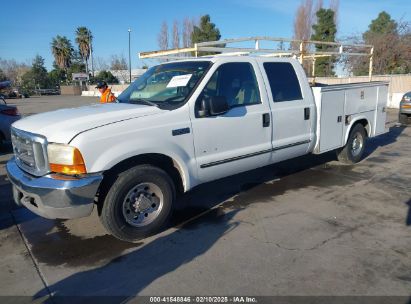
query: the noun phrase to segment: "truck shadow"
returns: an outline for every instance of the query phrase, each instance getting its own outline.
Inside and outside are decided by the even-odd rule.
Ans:
[[[385,146],[392,144],[396,142],[398,137],[402,134],[405,128],[403,125],[395,125],[390,127],[388,132],[379,136],[376,137],[368,140],[367,143],[364,155],[364,159],[365,158],[371,155],[377,148]]]
[[[337,160],[335,151],[318,155],[306,155],[261,168],[249,171],[201,185],[180,197],[177,208],[172,224],[177,225],[192,217],[197,215],[228,199],[233,198],[232,202],[226,202],[225,205],[237,205],[243,207],[257,201],[272,201],[272,197],[280,195],[289,190],[300,189],[311,186],[320,186],[345,185],[351,183],[352,179],[356,180],[366,178],[365,173],[355,171],[356,166],[341,165]],[[380,147],[393,144],[402,133],[405,128],[400,126],[392,126],[387,133],[369,140],[366,147],[364,158],[372,155]],[[246,192],[254,187],[259,189],[248,196]],[[391,157],[399,156],[392,152],[384,156]],[[374,159],[383,162],[388,161],[382,158]],[[335,174],[326,174],[332,169]],[[316,167],[317,170],[308,170]],[[271,184],[275,181],[275,186]]]
[[[232,220],[239,210],[232,210],[225,213],[221,208],[214,210],[199,220],[188,223],[168,234],[157,237],[129,253],[112,259],[106,264],[100,267],[85,271],[78,272],[38,292],[33,298],[41,297],[51,291],[53,297],[45,300],[46,303],[71,303],[74,297],[63,297],[66,296],[76,296],[76,302],[88,302],[90,299],[80,297],[85,296],[112,296],[102,299],[104,303],[124,303],[131,297],[136,295],[154,281],[186,264],[193,262],[198,264],[201,269],[201,256],[211,248],[223,236],[237,227],[239,223]],[[203,228],[199,230],[199,225]],[[203,275],[207,275],[206,270]],[[175,284],[180,284],[177,280]]]

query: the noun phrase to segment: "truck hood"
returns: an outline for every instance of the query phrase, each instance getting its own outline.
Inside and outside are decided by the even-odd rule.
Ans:
[[[71,139],[79,133],[84,131],[105,125],[121,121],[160,113],[165,111],[153,106],[140,105],[120,103],[112,103],[108,104],[98,104],[69,109],[65,109],[33,115],[22,119],[14,123],[12,126],[18,129],[45,136],[49,142],[69,143]]]

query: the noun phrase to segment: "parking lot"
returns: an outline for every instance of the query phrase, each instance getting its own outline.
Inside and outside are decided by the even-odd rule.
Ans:
[[[112,295],[127,298],[137,295],[329,295],[411,296],[411,129],[397,124],[398,110],[389,110],[387,126],[389,132],[368,142],[366,158],[355,166],[339,165],[333,152],[319,156],[309,155],[199,186],[179,199],[171,227],[162,233],[135,244],[121,242],[106,234],[100,223],[96,211],[91,217],[74,220],[49,220],[41,218],[22,208],[16,208],[12,202],[11,186],[5,174],[5,164],[12,156],[10,147],[0,152],[0,271],[0,295],[22,295],[36,297],[71,295]],[[49,96],[9,101],[17,105],[21,113],[28,115],[60,108],[78,106],[97,102],[95,97]]]

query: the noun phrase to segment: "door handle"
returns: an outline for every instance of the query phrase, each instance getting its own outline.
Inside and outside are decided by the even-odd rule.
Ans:
[[[310,118],[310,109],[311,108],[307,107],[305,108],[304,109],[304,120],[309,120]]]
[[[269,127],[270,125],[270,114],[268,113],[264,113],[262,117],[263,128],[264,127]]]

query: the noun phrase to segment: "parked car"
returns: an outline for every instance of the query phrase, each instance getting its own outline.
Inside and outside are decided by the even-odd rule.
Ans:
[[[46,218],[76,218],[90,215],[97,201],[101,223],[113,236],[126,241],[135,241],[157,232],[164,228],[170,218],[178,193],[183,193],[200,184],[310,153],[319,154],[336,150],[339,161],[352,165],[362,159],[367,139],[386,132],[385,126],[388,83],[375,82],[315,87],[311,88],[301,64],[295,59],[261,57],[215,56],[164,63],[150,69],[126,89],[118,98],[116,103],[95,105],[34,115],[16,122],[11,130],[15,156],[6,166],[16,203]],[[160,76],[162,81],[152,85]]]
[[[8,105],[7,104],[4,98],[0,98],[0,147],[3,146],[6,141],[10,141],[11,137],[10,132],[11,124],[20,119],[21,117],[18,111],[17,107]]]
[[[402,98],[400,103],[399,118],[399,122],[402,124],[408,124],[410,120],[411,116],[411,91],[406,93],[405,93]]]
[[[18,90],[19,89],[14,89],[7,92],[8,93],[3,93],[3,96],[6,98],[12,99],[13,98],[29,98],[30,96],[27,92]]]

